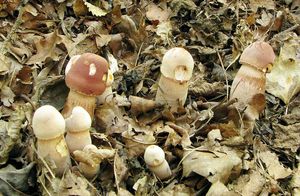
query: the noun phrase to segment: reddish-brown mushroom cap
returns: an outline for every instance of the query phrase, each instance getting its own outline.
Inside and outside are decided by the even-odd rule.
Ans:
[[[241,55],[239,62],[242,64],[247,64],[255,67],[261,70],[265,69],[268,65],[273,63],[275,59],[275,55],[273,49],[268,43],[261,41],[257,41],[253,43],[246,48]]]
[[[70,89],[80,93],[93,96],[102,94],[105,90],[106,86],[106,81],[103,81],[103,76],[107,74],[108,70],[108,62],[102,57],[98,55],[90,53],[85,53],[80,56],[72,65],[66,76],[66,84]]]

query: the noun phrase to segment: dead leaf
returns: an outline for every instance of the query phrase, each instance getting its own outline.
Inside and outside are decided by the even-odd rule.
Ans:
[[[282,117],[283,120],[287,119],[292,122],[287,124],[271,123],[275,134],[274,145],[278,148],[290,149],[292,152],[296,152],[299,149],[300,145],[299,140],[300,142],[300,122],[299,124],[300,116],[297,114],[289,114],[291,115],[286,115]],[[292,121],[297,121],[295,122]]]
[[[13,166],[12,165],[8,165],[5,167],[0,169],[0,193],[5,195],[9,195],[20,196],[24,195],[24,192],[28,191],[28,190],[30,186],[30,179],[28,178],[33,178],[30,176],[30,172],[34,165],[33,161],[30,164],[21,169],[17,169]]]
[[[257,196],[262,190],[266,182],[266,181],[265,177],[261,175],[258,171],[254,170],[252,170],[247,174],[241,175],[233,185],[233,191],[240,194],[240,195],[247,196]]]
[[[264,168],[273,179],[277,180],[285,178],[292,174],[292,172],[290,168],[288,168],[284,167],[282,163],[280,163],[277,155],[269,150],[266,145],[265,145],[261,142],[257,140],[255,147],[257,148],[257,155],[256,153],[257,158],[261,160],[264,164],[265,168]]]
[[[162,6],[163,5],[157,5],[153,3],[150,3],[146,8],[146,17],[151,21],[155,21],[164,22],[169,19],[171,12],[171,10],[166,7],[166,3],[163,9]]]
[[[36,41],[36,54],[30,57],[26,63],[27,64],[39,64],[43,62],[48,58],[49,58],[54,61],[58,61],[60,56],[62,53],[63,52],[56,47],[56,46],[62,42],[62,39],[58,36],[58,32],[56,31],[53,32],[48,34],[46,34],[44,38],[40,38],[42,39]]]
[[[294,175],[293,176],[292,181],[291,179],[290,185],[293,191],[293,195],[300,195],[300,164],[298,164],[298,166],[296,170]]]
[[[25,106],[18,106],[15,110],[11,115],[8,121],[0,120],[0,136],[1,140],[0,147],[1,145],[0,154],[0,165],[1,165],[5,164],[8,158],[10,151],[12,150],[16,143],[20,142],[19,140],[21,136],[20,135],[20,130],[22,127],[23,123],[25,119],[25,115],[24,111],[28,111],[33,109],[28,105],[23,105]]]
[[[125,163],[125,158],[118,155],[120,154],[116,153],[115,152],[114,163],[114,171],[115,181],[117,188],[118,188],[121,181],[123,181],[126,176],[128,172],[128,168],[126,162]]]
[[[234,170],[240,170],[241,165],[242,161],[241,160],[234,151],[227,150],[219,151],[221,150],[215,151],[200,151],[196,150],[185,150],[184,154],[184,158],[182,163],[183,167],[183,176],[188,176],[192,171],[204,177],[208,180],[213,183],[218,181],[226,183]]]
[[[159,192],[159,195],[162,196],[171,196],[169,195],[176,196],[187,196],[194,195],[195,193],[195,191],[191,188],[187,186],[184,184],[179,184],[175,182],[173,183],[171,183],[166,187]]]
[[[272,10],[276,9],[275,8],[275,2],[274,4],[273,0],[250,0],[249,7],[250,5],[251,10],[255,13],[256,13],[258,8],[266,8]]]
[[[1,102],[2,102],[4,106],[8,107],[11,106],[11,105],[14,101],[15,94],[14,93],[8,86],[2,86],[1,89]]]
[[[267,74],[266,90],[270,93],[284,101],[287,105],[293,96],[297,94],[300,90],[300,60],[299,56],[300,52],[300,41],[299,37],[295,34],[291,34],[290,39],[286,40],[281,48],[279,57],[276,58],[273,69],[272,69],[271,73]]]
[[[222,183],[220,181],[216,181],[218,182],[213,183],[210,188],[206,194],[206,196],[229,196],[229,191],[227,187]]]
[[[84,3],[87,7],[90,12],[95,16],[102,17],[100,16],[105,16],[108,12],[105,10],[86,1],[87,0],[84,0]]]

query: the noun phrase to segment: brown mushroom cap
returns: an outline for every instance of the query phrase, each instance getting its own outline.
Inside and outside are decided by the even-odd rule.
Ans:
[[[272,64],[274,62],[275,58],[275,54],[272,47],[267,43],[262,41],[257,41],[253,43],[246,48],[241,55],[239,62],[242,64],[247,64],[255,67],[261,70],[267,68],[268,64]]]
[[[70,89],[82,94],[89,95],[93,96],[102,94],[105,90],[106,86],[106,81],[103,81],[103,76],[107,74],[108,70],[108,62],[102,57],[98,55],[90,53],[84,53],[73,63],[70,69],[66,75],[66,84]]]

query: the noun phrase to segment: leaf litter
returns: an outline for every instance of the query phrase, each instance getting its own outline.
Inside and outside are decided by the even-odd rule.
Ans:
[[[183,0],[165,1],[125,1],[121,0],[103,1],[76,0],[72,1],[59,0],[50,2],[10,0],[0,2],[0,83],[1,87],[0,154],[0,193],[4,195],[205,195],[300,195],[299,164],[300,131],[299,124],[299,33],[299,1],[295,0],[285,1],[263,0],[231,1],[222,0],[202,1]],[[86,179],[79,171],[74,160],[72,169],[66,172],[62,178],[55,177],[52,171],[53,163],[47,159],[42,159],[36,154],[35,139],[31,126],[32,114],[40,105],[51,104],[61,111],[69,91],[64,82],[64,71],[67,63],[71,57],[86,52],[96,53],[108,59],[115,78],[113,89],[113,99],[106,104],[97,106],[92,131],[92,142],[97,146],[116,150],[114,157],[107,160],[101,160],[100,173],[93,179]],[[240,66],[238,59],[244,49],[253,42],[258,39],[269,41],[277,56],[274,64],[267,77],[266,107],[258,120],[251,122],[243,120],[243,111],[232,112],[230,108],[235,100],[228,100],[229,89],[235,75]],[[195,69],[190,83],[187,103],[174,113],[164,106],[151,106],[158,88],[159,69],[163,55],[169,49],[176,46],[184,47],[191,53],[195,61]],[[157,178],[146,165],[143,156],[145,148],[155,143],[162,148],[172,171],[172,177],[164,182]],[[143,98],[135,102],[133,97]]]

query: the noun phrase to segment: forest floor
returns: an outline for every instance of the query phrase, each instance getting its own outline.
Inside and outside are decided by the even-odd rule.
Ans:
[[[193,0],[172,0],[150,1],[110,0],[106,1],[92,0],[57,0],[53,1],[31,0],[0,0],[0,82],[1,86],[0,155],[0,194],[5,195],[202,195],[241,195],[246,196],[263,195],[300,195],[300,167],[299,163],[300,141],[300,58],[300,0],[294,0]],[[112,86],[114,97],[111,102],[97,106],[91,130],[92,143],[99,148],[112,149],[115,153],[112,158],[101,160],[100,172],[92,179],[85,178],[78,169],[78,161],[72,158],[72,169],[65,172],[62,178],[56,177],[52,170],[56,166],[50,161],[39,157],[37,153],[36,140],[32,127],[32,117],[36,109],[47,104],[54,106],[59,112],[63,109],[69,90],[65,83],[65,67],[72,56],[87,52],[98,54],[107,59],[114,78]],[[244,49],[257,40],[268,42],[272,47],[276,55],[275,61],[266,74],[266,91],[262,100],[257,100],[254,104],[264,108],[258,119],[249,122],[243,118],[245,110],[238,110],[236,115],[229,115],[236,100],[230,99],[230,87],[237,72],[241,66],[239,59]],[[172,47],[182,47],[191,53],[195,63],[192,77],[189,82],[188,96],[185,105],[180,107],[174,113],[167,106],[155,107],[147,112],[139,111],[151,100],[155,100],[163,55]],[[151,144],[156,144],[164,150],[166,159],[172,171],[172,175],[169,179],[161,180],[147,167],[143,157],[144,149]],[[132,96],[144,98],[141,102],[133,102]]]

